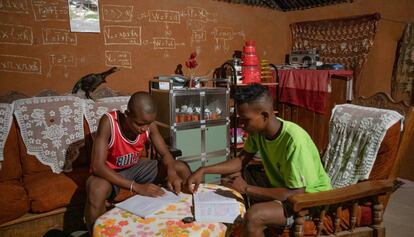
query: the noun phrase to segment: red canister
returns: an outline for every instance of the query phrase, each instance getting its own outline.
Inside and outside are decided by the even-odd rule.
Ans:
[[[246,66],[258,66],[259,62],[259,60],[256,54],[243,54],[242,57],[243,64],[241,65]]]
[[[243,84],[256,83],[260,83],[260,71],[258,66],[243,66],[242,71],[243,80]]]
[[[243,63],[242,66],[257,66],[259,65],[259,61],[258,57],[256,53],[256,49],[255,45],[256,45],[255,41],[251,40],[249,40],[245,42],[245,46],[243,48],[243,52],[242,59]]]

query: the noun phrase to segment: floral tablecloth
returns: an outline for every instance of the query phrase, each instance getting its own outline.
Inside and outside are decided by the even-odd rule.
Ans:
[[[171,204],[151,217],[144,219],[129,212],[116,207],[106,213],[98,218],[94,226],[94,237],[99,237],[103,236],[108,237],[149,237],[153,236],[166,237],[212,237],[217,236],[221,237],[228,236],[233,232],[239,232],[239,224],[227,225],[220,223],[197,223],[199,222],[185,223],[180,220],[188,216],[193,216],[191,209],[192,207],[192,196],[186,193],[183,198],[175,204]],[[235,191],[219,185],[213,184],[202,184],[198,190],[202,192],[211,189],[215,190],[220,189],[232,191],[236,196],[242,200],[242,196]],[[240,208],[242,216],[245,212],[245,205],[240,201]],[[168,215],[169,219],[164,217]]]

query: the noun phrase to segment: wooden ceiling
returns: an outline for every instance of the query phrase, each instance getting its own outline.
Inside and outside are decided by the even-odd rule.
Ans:
[[[289,11],[300,10],[322,6],[338,4],[342,3],[353,2],[353,0],[218,0],[221,1],[232,3],[242,4],[251,6],[255,6],[268,8],[280,11]]]

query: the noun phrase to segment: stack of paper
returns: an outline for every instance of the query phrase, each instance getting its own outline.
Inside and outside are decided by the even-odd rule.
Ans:
[[[149,217],[156,212],[166,207],[167,205],[178,202],[182,197],[164,189],[165,195],[158,197],[151,197],[136,195],[122,202],[115,204],[116,207],[123,209],[143,218]]]
[[[235,198],[229,197],[224,196],[214,191],[209,191],[205,192],[198,192],[194,194],[195,218],[197,222],[213,222],[234,223],[235,219],[240,215],[240,204]]]

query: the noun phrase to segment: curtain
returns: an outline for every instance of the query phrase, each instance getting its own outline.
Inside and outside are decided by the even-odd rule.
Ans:
[[[407,23],[402,39],[399,44],[399,49],[397,55],[397,62],[394,70],[392,84],[392,95],[394,99],[398,100],[403,100],[410,104],[414,104],[413,83],[414,85],[414,23]]]
[[[358,97],[358,91],[355,90],[359,73],[367,58],[368,52],[373,44],[378,22],[380,16],[377,12],[376,14],[357,16],[347,18],[331,19],[316,21],[301,22],[290,24],[292,35],[292,50],[307,50],[316,49],[319,53],[322,62],[327,63],[338,63],[343,64],[346,69],[354,70],[354,95]]]

